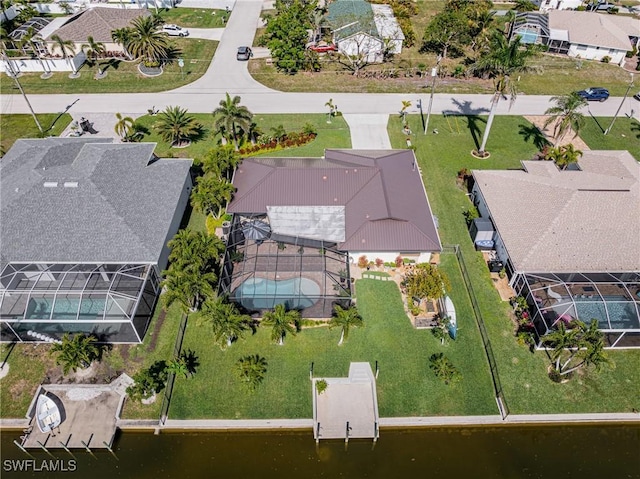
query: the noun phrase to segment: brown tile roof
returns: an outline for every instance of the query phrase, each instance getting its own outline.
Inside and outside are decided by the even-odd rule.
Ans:
[[[132,20],[141,16],[148,16],[152,14],[148,11],[143,9],[132,9],[104,8],[96,7],[84,11],[70,18],[69,21],[53,33],[59,36],[64,40],[70,40],[77,43],[85,42],[90,35],[98,42],[113,42],[111,32],[116,29],[123,28],[129,26]]]
[[[326,150],[324,159],[294,159],[248,158],[241,163],[233,179],[237,191],[227,210],[231,213],[267,213],[267,206],[346,206],[345,241],[337,245],[340,249],[348,251],[401,251],[412,252],[441,251],[441,245],[419,171],[415,166],[415,156],[411,150]]]
[[[487,204],[491,216],[516,270],[522,272],[572,272],[639,271],[640,265],[640,165],[627,151],[601,151],[585,150],[579,161],[582,171],[560,171],[550,162],[523,161],[524,170],[473,170],[473,176]]]

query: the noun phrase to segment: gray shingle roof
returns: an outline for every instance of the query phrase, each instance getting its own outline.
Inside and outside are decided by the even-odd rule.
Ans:
[[[345,241],[337,246],[343,251],[441,251],[441,245],[419,171],[414,167],[415,157],[411,150],[326,150],[324,160],[312,159],[289,159],[249,158],[244,160],[236,172],[234,181],[237,191],[227,210],[231,213],[267,213],[267,206],[321,206],[346,205]]]
[[[523,161],[524,170],[474,170],[473,175],[489,209],[492,218],[516,270],[522,272],[575,272],[640,271],[640,165],[627,151],[592,151],[586,150],[579,162],[582,171],[560,171],[550,162]]]
[[[163,159],[152,161],[155,143],[127,144],[112,144],[109,139],[51,138],[49,139],[19,139],[0,162],[1,191],[0,228],[0,251],[3,262],[127,262],[156,263],[160,257],[180,197],[188,177],[191,161]],[[47,188],[46,183],[58,184]]]
[[[77,43],[86,42],[88,37],[92,36],[96,42],[102,42],[109,43],[113,42],[111,31],[121,28],[128,27],[134,19],[143,16],[148,16],[152,14],[144,9],[132,9],[104,8],[96,7],[84,11],[74,16],[58,30],[52,33],[57,35],[64,40],[71,40]]]
[[[550,10],[549,15],[549,27],[556,30],[564,30],[568,31],[569,41],[573,44],[581,44],[629,51],[633,48],[628,36],[635,35],[640,35],[640,20],[629,18],[622,22],[617,20],[615,15],[601,14],[593,12],[585,12],[565,10]]]

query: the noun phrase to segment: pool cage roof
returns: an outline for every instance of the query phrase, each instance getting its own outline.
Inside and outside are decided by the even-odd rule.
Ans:
[[[619,332],[623,331],[640,332],[640,274],[636,272],[618,273],[524,274],[523,278],[529,291],[528,303],[535,307],[534,315],[539,314],[544,323],[542,331],[538,326],[538,333],[545,334],[554,329],[559,321],[568,322],[577,319],[587,324],[596,318],[600,330]],[[518,289],[522,291],[522,284]]]
[[[517,14],[511,28],[511,33],[509,37],[520,36],[522,44],[541,44],[546,45],[550,36],[550,29],[548,23],[548,15],[535,12],[522,12]]]
[[[29,20],[14,30],[9,34],[9,38],[13,41],[20,42],[28,33],[31,28],[34,33],[35,37],[45,26],[49,24],[52,20],[51,18],[39,17],[34,17]]]
[[[345,305],[351,298],[348,255],[336,249],[336,244],[324,241],[276,235],[270,231],[262,234],[265,230],[264,225],[269,229],[269,221],[267,215],[241,215],[235,214],[228,234],[222,273],[219,287],[221,294],[227,294],[250,312],[269,309],[287,294],[290,301],[283,302],[308,306],[301,306],[295,309],[304,309],[306,317],[330,317],[334,301]],[[282,285],[288,280],[296,280],[298,285],[315,283],[313,292],[295,288],[293,292],[282,293]],[[241,287],[245,284],[255,285],[262,280],[267,280],[265,284],[271,284],[260,291],[256,288],[249,288],[250,292]]]
[[[144,290],[145,284],[153,269],[150,264],[66,264],[10,263],[5,266],[0,277],[0,319],[10,322],[25,321],[51,321],[58,322],[81,321],[129,321],[133,319],[138,301]]]

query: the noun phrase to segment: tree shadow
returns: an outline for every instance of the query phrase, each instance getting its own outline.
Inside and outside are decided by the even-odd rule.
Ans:
[[[467,128],[470,132],[476,148],[479,149],[480,145],[480,139],[482,131],[479,126],[480,122],[486,124],[486,120],[480,117],[479,114],[488,113],[489,109],[482,107],[477,108],[472,106],[472,102],[466,100],[462,101],[452,98],[452,103],[458,108],[455,110],[447,110],[443,111],[443,115],[456,116],[463,116],[467,122]]]
[[[210,132],[210,130],[200,123],[197,128],[195,133],[190,137],[190,140],[195,143],[196,142],[200,141],[206,138]]]
[[[640,139],[640,122],[632,122],[630,128],[631,132],[632,132],[636,133],[635,137]]]
[[[519,124],[519,135],[522,136],[525,142],[530,142],[540,151],[547,147],[553,145],[535,125],[531,124]]]
[[[598,120],[598,118],[594,116],[592,112],[589,109],[589,114],[592,119],[596,124],[603,134],[605,132],[605,128],[602,126]]]
[[[181,353],[181,357],[184,358],[188,373],[193,376],[196,373],[197,369],[200,365],[199,358],[193,350],[187,349]]]
[[[105,72],[110,69],[114,70],[115,71],[119,69],[119,66],[121,62],[121,60],[116,58],[111,58],[106,61],[101,62],[101,67],[104,72]]]

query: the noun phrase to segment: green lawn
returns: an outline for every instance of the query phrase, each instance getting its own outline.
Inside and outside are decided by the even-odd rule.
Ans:
[[[522,117],[497,116],[487,145],[492,157],[484,160],[473,159],[469,153],[475,146],[467,125],[474,122],[463,117],[458,120],[459,132],[455,122],[449,119],[449,123],[441,116],[433,116],[429,129],[438,128],[439,134],[426,136],[419,134],[412,136],[412,142],[417,148],[417,155],[432,208],[439,221],[439,230],[444,243],[459,243],[462,249],[496,358],[500,377],[511,413],[540,413],[625,412],[640,408],[640,382],[637,351],[611,351],[607,353],[615,365],[612,369],[577,377],[566,384],[555,384],[546,375],[547,360],[544,352],[538,351],[531,355],[526,347],[517,345],[513,335],[514,327],[509,317],[509,306],[501,301],[491,282],[488,270],[480,254],[474,251],[462,214],[471,204],[466,197],[463,190],[456,186],[455,175],[460,168],[479,169],[496,169],[517,168],[521,159],[529,159],[536,150],[532,143],[525,140],[529,125]],[[389,129],[392,145],[402,148],[405,144],[405,136],[401,131],[400,120],[394,116],[390,120]],[[410,116],[413,131],[420,131],[419,116]],[[480,133],[485,125],[480,124]]]
[[[613,118],[609,117],[587,117],[585,126],[580,132],[580,136],[587,144],[591,149],[602,150],[627,150],[640,162],[640,122],[632,118],[621,116],[616,119],[611,131],[606,135],[602,134],[609,126]]]
[[[305,156],[318,157],[323,156],[325,148],[351,148],[349,127],[342,117],[334,118],[331,124],[326,124],[326,115],[320,114],[297,114],[293,115],[261,114],[253,117],[261,131],[268,134],[272,128],[282,124],[287,131],[300,131],[307,122],[314,125],[318,134],[315,140],[308,144],[300,147],[266,153],[264,156],[286,157],[291,156]],[[148,129],[150,133],[144,137],[143,141],[157,142],[156,154],[161,157],[201,158],[211,149],[219,145],[220,137],[214,134],[213,118],[211,114],[192,114],[203,126],[203,134],[201,139],[193,142],[188,148],[170,148],[168,144],[161,139],[154,129],[154,125],[158,118],[157,116],[143,116],[138,121]]]
[[[192,82],[201,77],[209,66],[218,44],[216,41],[173,37],[172,41],[181,50],[180,57],[184,59],[183,76],[176,61],[164,67],[164,74],[153,78],[141,76],[137,68],[138,62],[127,62],[114,60],[107,67],[107,60],[103,61],[108,75],[100,80],[93,79],[97,67],[90,67],[86,64],[80,69],[81,75],[78,79],[68,79],[68,73],[54,73],[50,79],[42,80],[37,73],[24,74],[20,78],[20,82],[27,93],[38,94],[85,93],[125,93],[154,92],[170,90]],[[0,84],[0,94],[19,94],[14,82],[5,77]]]
[[[193,28],[220,28],[224,27],[226,22],[225,18],[227,15],[225,10],[190,8],[181,8],[163,9],[159,14],[166,23],[172,23],[182,27]]]
[[[461,289],[455,292],[454,301],[460,301],[460,339],[442,347],[429,330],[415,330],[404,313],[399,291],[395,283],[375,280],[359,280],[356,284],[358,304],[365,323],[365,328],[352,330],[345,345],[337,346],[340,331],[322,327],[305,329],[295,337],[286,338],[284,346],[278,346],[270,340],[270,330],[262,327],[225,351],[214,345],[209,326],[198,326],[195,321],[188,324],[183,348],[193,349],[200,358],[200,368],[192,379],[177,379],[169,415],[172,419],[195,418],[312,418],[309,370],[312,361],[316,377],[334,377],[347,376],[350,361],[367,361],[374,367],[376,359],[381,367],[377,386],[380,416],[426,416],[460,414],[496,414],[497,410],[492,396],[490,379],[480,340]],[[258,353],[268,360],[268,370],[264,382],[255,393],[249,393],[235,376],[235,363],[241,356]],[[459,383],[447,387],[436,378],[428,367],[429,355],[443,350],[464,376]],[[455,274],[455,258],[449,255],[446,266]],[[459,273],[454,282],[460,282]]]
[[[0,116],[0,142],[2,150],[5,153],[9,150],[15,141],[20,138],[39,138],[43,136],[40,132],[32,116],[27,114],[4,114]],[[37,117],[44,131],[44,136],[59,136],[72,120],[71,116],[67,114],[50,113],[52,114],[38,114]]]

